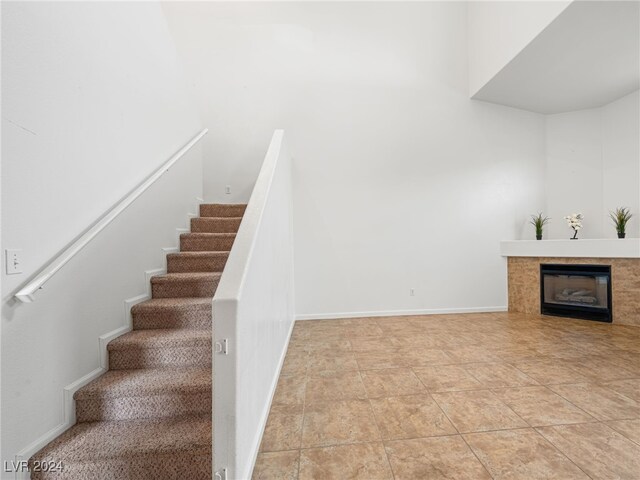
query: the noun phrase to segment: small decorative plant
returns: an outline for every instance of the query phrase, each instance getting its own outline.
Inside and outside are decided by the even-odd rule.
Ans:
[[[541,212],[536,215],[531,215],[531,219],[530,223],[535,227],[536,237],[537,241],[542,239],[544,226],[547,224],[550,219],[542,214]]]
[[[580,213],[574,213],[563,218],[567,221],[568,226],[574,230],[574,236],[570,239],[577,239],[578,230],[582,229],[582,225],[583,215]]]
[[[610,216],[613,221],[615,225],[618,236],[618,238],[625,238],[626,232],[626,228],[627,224],[633,215],[632,215],[627,207],[621,207],[610,213]]]

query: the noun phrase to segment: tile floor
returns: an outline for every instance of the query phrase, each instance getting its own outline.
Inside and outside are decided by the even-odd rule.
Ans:
[[[640,479],[640,328],[532,315],[496,313],[478,314],[348,319],[296,322],[253,474],[254,480],[375,479],[525,479]]]

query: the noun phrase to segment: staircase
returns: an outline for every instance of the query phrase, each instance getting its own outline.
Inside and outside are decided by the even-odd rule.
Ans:
[[[152,298],[131,308],[134,329],[108,343],[109,371],[77,391],[75,395],[77,423],[33,456],[29,461],[33,480],[65,479],[84,480],[211,479],[212,461],[212,301],[245,209],[245,205],[204,204],[200,206],[200,217],[191,220],[191,232],[180,236],[180,252],[167,255],[167,274],[151,277]],[[55,470],[33,472],[32,466],[46,462],[61,464],[62,471]]]

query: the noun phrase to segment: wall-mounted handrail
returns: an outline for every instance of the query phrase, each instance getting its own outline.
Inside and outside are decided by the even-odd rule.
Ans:
[[[75,241],[40,270],[37,275],[16,293],[14,297],[25,304],[35,301],[35,294],[48,281],[68,262],[89,243],[120,214],[143,193],[162,176],[198,142],[203,137],[208,133],[208,129],[205,128],[196,135],[186,144],[128,194],[108,210]]]

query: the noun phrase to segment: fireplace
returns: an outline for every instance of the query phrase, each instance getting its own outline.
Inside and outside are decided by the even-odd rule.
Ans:
[[[540,264],[540,273],[541,313],[547,315],[562,316],[607,322],[612,322],[612,312],[611,267],[607,265],[544,264]]]

